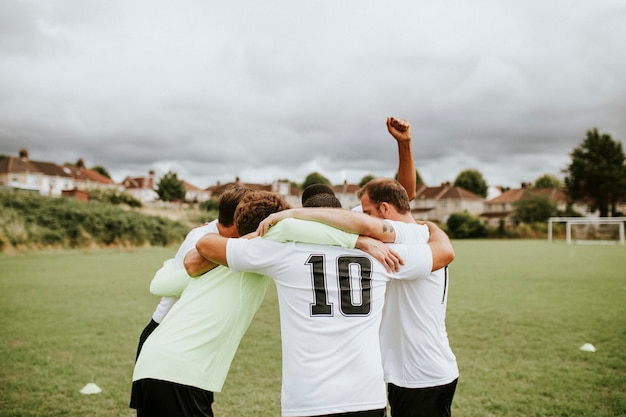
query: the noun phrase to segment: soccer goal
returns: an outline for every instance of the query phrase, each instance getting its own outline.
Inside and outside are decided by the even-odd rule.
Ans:
[[[565,223],[566,230],[566,243],[584,244],[593,245],[625,244],[625,228],[624,224],[626,218],[598,217],[600,218],[582,217],[553,217],[548,220],[548,240],[552,242],[552,229],[553,223]]]

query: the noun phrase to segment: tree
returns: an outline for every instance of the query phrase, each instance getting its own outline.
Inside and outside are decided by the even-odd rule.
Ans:
[[[525,223],[544,222],[557,214],[557,208],[547,195],[541,194],[529,194],[524,198],[514,203],[513,202],[514,213],[514,217],[517,221]]]
[[[558,178],[553,175],[549,174],[544,174],[536,179],[534,185],[535,188],[543,189],[544,188],[557,188],[559,189],[563,187],[562,183]]]
[[[487,236],[487,227],[482,223],[478,217],[473,216],[466,212],[462,212],[458,213],[454,213],[450,215],[446,223],[451,238],[479,238]]]
[[[372,175],[370,175],[368,174],[362,178],[358,184],[359,187],[362,187],[370,181],[376,178]]]
[[[303,183],[302,186],[303,189],[312,184],[320,184],[331,185],[330,181],[325,177],[319,173],[317,172],[313,172],[309,174],[308,174]]]
[[[486,199],[488,192],[488,186],[482,175],[478,170],[472,169],[466,169],[459,174],[455,180],[453,185],[464,189],[482,197]]]
[[[161,200],[166,201],[172,201],[176,200],[180,201],[184,199],[186,194],[186,189],[183,181],[178,179],[176,173],[170,171],[162,177],[157,186],[157,192]]]
[[[610,212],[613,217],[616,213],[616,204],[626,198],[626,173],[625,156],[621,143],[614,140],[607,134],[600,134],[596,128],[587,131],[587,136],[579,146],[574,149],[570,155],[572,159],[570,164],[566,170],[565,187],[569,196],[573,200],[585,200],[589,202],[589,206],[592,211],[599,210],[601,217],[607,217]]]
[[[111,177],[108,171],[104,167],[100,166],[94,166],[91,170],[96,172],[110,179],[111,179]]]

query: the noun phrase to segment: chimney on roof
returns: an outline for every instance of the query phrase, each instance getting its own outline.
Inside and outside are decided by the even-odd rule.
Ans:
[[[235,181],[236,184],[239,184],[240,182],[240,177],[238,176],[236,176]]]
[[[76,166],[79,169],[85,169],[85,166],[84,161],[82,158],[77,161]]]
[[[22,161],[27,161],[28,159],[28,150],[25,148],[21,148],[19,152],[19,156]]]

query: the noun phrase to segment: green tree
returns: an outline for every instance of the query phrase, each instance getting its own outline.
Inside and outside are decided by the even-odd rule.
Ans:
[[[609,215],[614,216],[616,212],[616,204],[626,198],[626,159],[621,142],[615,141],[609,134],[600,134],[596,128],[587,131],[587,135],[581,144],[572,151],[570,164],[566,170],[565,187],[570,198],[574,200],[587,200],[592,211],[599,210],[600,216],[605,217]]]
[[[97,172],[102,175],[110,179],[111,179],[111,177],[108,171],[104,167],[100,166],[95,166],[91,168],[91,170]]]
[[[160,199],[164,201],[174,201],[176,200],[181,201],[185,199],[186,189],[183,181],[178,179],[176,173],[170,171],[162,177],[157,186],[157,193]]]
[[[487,227],[482,223],[478,217],[473,216],[466,212],[459,213],[454,213],[450,215],[446,223],[451,238],[479,238],[487,236]]]
[[[550,188],[557,188],[559,189],[563,187],[562,183],[558,178],[553,175],[549,174],[545,174],[535,179],[534,187],[539,189]]]
[[[359,187],[362,187],[370,181],[377,178],[372,175],[368,174],[362,178],[358,184]]]
[[[312,184],[318,184],[331,185],[330,181],[325,177],[319,173],[317,172],[313,172],[309,174],[308,174],[303,183],[302,186],[303,189]]]
[[[485,180],[482,175],[478,170],[472,169],[466,169],[459,174],[455,180],[453,185],[464,189],[482,197],[486,199],[488,192],[488,186]]]
[[[549,218],[557,215],[557,208],[547,195],[541,194],[529,194],[524,198],[514,203],[513,202],[514,216],[515,220],[525,223],[544,222]]]

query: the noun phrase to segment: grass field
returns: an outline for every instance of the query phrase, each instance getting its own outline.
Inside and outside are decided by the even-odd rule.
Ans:
[[[452,265],[448,313],[448,333],[462,373],[453,405],[454,416],[626,416],[626,246],[568,246],[562,242],[526,241],[454,241],[457,257]],[[0,256],[0,417],[53,416],[134,416],[127,406],[137,339],[159,300],[148,293],[148,285],[154,271],[175,252],[174,248],[146,248],[130,250],[102,250],[47,252]],[[222,393],[217,394],[214,408],[218,417],[280,416],[280,339],[275,291],[273,286],[240,347]],[[95,395],[81,395],[78,390],[91,381],[104,391]],[[598,350],[594,353],[579,351],[580,345],[591,342]]]

